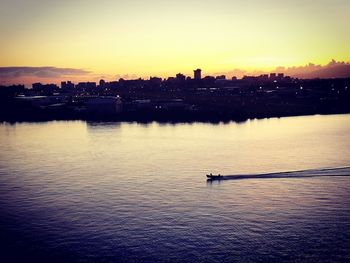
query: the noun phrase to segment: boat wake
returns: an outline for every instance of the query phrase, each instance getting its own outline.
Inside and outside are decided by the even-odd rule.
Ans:
[[[246,174],[228,175],[224,175],[219,178],[208,179],[208,181],[219,180],[232,180],[255,179],[263,179],[286,178],[297,178],[320,177],[331,177],[346,176],[350,176],[350,167],[341,167],[337,168],[332,168],[316,169],[304,170],[294,171],[280,172],[260,174]]]

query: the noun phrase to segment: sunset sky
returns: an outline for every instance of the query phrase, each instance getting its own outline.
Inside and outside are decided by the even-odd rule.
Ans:
[[[79,69],[103,76],[116,76],[128,74],[134,76],[147,77],[151,75],[168,76],[181,72],[192,75],[192,69],[200,67],[207,73],[223,72],[238,68],[246,70],[267,70],[280,66],[297,66],[309,63],[326,64],[332,59],[343,61],[350,61],[350,0],[342,0],[181,0],[175,1],[161,0],[69,0],[51,1],[47,0],[1,0],[0,5],[0,67],[12,67],[17,66],[40,67],[44,66]]]

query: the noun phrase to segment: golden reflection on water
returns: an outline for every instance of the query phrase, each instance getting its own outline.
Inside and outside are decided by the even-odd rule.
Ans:
[[[126,123],[88,123],[80,121],[66,122],[30,123],[23,123],[12,125],[4,124],[0,126],[1,137],[0,142],[3,147],[9,147],[27,162],[64,162],[65,157],[92,162],[118,162],[118,160],[132,160],[143,169],[155,171],[157,167],[163,170],[167,167],[175,169],[176,165],[182,165],[181,170],[198,173],[210,172],[223,174],[246,173],[257,173],[341,166],[350,163],[349,151],[350,147],[349,133],[350,129],[350,115],[333,115],[331,116],[312,116],[251,120],[241,123],[218,124],[218,125],[200,123],[188,124],[164,124],[152,123],[148,124]],[[44,159],[37,158],[36,152],[47,152]],[[3,160],[8,159],[5,151],[0,154]]]

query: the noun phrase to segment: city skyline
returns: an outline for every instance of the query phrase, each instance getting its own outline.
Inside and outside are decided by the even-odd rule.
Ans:
[[[178,72],[173,75],[154,75],[142,76],[134,74],[117,74],[113,75],[103,74],[99,74],[83,69],[48,67],[0,67],[0,85],[24,85],[29,87],[34,83],[40,83],[49,84],[47,83],[59,84],[63,81],[82,82],[99,82],[101,79],[107,81],[115,81],[121,79],[129,80],[136,79],[144,79],[146,80],[155,77],[164,79],[175,77],[179,74],[195,79],[194,71],[200,70],[200,78],[211,76],[211,77],[224,76],[228,79],[234,78],[241,79],[247,76],[253,76],[257,77],[262,75],[274,73],[280,73],[295,78],[307,79],[320,78],[350,78],[350,62],[332,60],[327,65],[318,65],[311,63],[303,66],[295,67],[286,67],[280,66],[268,71],[256,70],[246,71],[248,70],[235,69],[225,72],[207,72],[200,69],[193,70],[189,72]]]
[[[129,76],[133,78],[155,76],[163,77],[172,76],[179,72],[190,75],[193,69],[199,67],[203,69],[204,74],[212,75],[230,72],[238,69],[247,74],[273,71],[277,67],[301,67],[309,64],[326,65],[333,59],[337,61],[350,61],[350,52],[347,46],[350,41],[350,35],[347,16],[350,10],[350,3],[344,0],[328,1],[286,1],[280,2],[272,0],[262,2],[257,0],[243,1],[196,1],[136,1],[54,1],[30,0],[25,2],[17,0],[13,1],[6,0],[1,2],[0,33],[5,36],[0,47],[1,58],[0,67],[52,67],[62,69],[74,69],[75,73],[69,72],[68,76],[85,76],[87,81],[105,77],[109,80],[118,76]]]

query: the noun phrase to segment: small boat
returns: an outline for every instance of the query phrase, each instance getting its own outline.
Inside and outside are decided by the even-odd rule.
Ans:
[[[205,175],[207,176],[207,179],[214,180],[219,180],[223,179],[223,176],[219,174],[217,175],[209,174]]]

